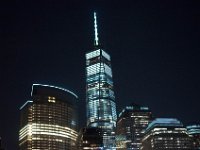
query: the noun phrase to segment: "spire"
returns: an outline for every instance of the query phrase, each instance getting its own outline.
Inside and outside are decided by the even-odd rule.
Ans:
[[[97,21],[96,12],[94,12],[94,25],[95,37],[94,46],[98,46],[99,44],[98,34],[97,25]]]

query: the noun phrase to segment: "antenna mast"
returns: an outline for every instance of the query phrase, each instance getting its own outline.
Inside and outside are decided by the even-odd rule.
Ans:
[[[94,25],[95,37],[94,46],[98,46],[99,44],[98,34],[97,25],[97,21],[96,12],[94,12]]]

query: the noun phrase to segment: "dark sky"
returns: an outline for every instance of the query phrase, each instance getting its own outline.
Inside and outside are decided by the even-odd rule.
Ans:
[[[31,87],[33,83],[37,83],[54,85],[69,89],[75,92],[80,97],[81,115],[81,124],[84,125],[85,110],[83,106],[85,105],[85,53],[93,48],[94,41],[93,16],[93,10],[97,12],[100,41],[107,52],[111,55],[117,108],[118,112],[125,106],[132,102],[147,106],[149,106],[155,117],[175,117],[181,120],[185,124],[200,121],[200,94],[200,66],[200,44],[199,40],[200,30],[200,2],[189,0],[147,1],[137,0],[125,0],[122,2],[110,0],[93,0],[89,1],[83,0],[70,2],[69,0],[16,0],[14,1],[6,1],[0,2],[0,79],[0,135],[3,139],[3,145],[9,150],[18,150],[19,108],[26,100],[30,99]]]

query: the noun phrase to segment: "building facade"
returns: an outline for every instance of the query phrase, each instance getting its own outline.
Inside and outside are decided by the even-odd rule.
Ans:
[[[179,120],[171,118],[158,118],[156,119],[150,123],[145,132],[145,134],[142,140],[142,143],[141,150],[186,150],[192,150],[193,148],[193,146],[191,138],[188,136],[186,128],[183,125]]]
[[[102,134],[102,132],[100,128],[92,127],[84,127],[86,128],[82,128],[79,133],[77,141],[78,150],[85,150],[83,149],[92,150],[99,150],[103,149],[103,138],[101,134]]]
[[[126,106],[120,113],[117,121],[116,138],[117,149],[122,150],[127,150],[131,149],[138,150],[141,146],[141,140],[148,125],[151,122],[152,118],[152,114],[149,108],[148,107],[140,106],[136,104],[131,104],[130,106]]]
[[[200,124],[195,124],[187,126],[187,131],[189,135],[192,139],[194,148],[194,150],[200,150]]]
[[[101,48],[100,47],[98,42],[98,38],[96,18],[96,13],[94,13],[95,25],[95,41],[94,50],[90,51],[91,52],[86,53],[86,98],[87,120],[87,126],[90,127],[96,127],[101,128],[103,133],[103,137],[104,149],[114,149],[115,145],[115,136],[114,129],[115,131],[117,117],[116,112],[116,108],[115,97],[113,87],[112,71],[111,66],[111,60],[110,55]]]
[[[76,150],[77,128],[78,128],[77,121],[77,107],[76,109],[78,97],[72,92],[66,89],[58,87],[46,85],[34,84],[32,87],[31,100],[27,101],[20,109],[20,123],[19,140],[19,144],[20,150],[63,150]]]

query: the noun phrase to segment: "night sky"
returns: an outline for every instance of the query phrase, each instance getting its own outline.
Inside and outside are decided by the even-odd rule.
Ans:
[[[125,0],[122,2],[110,0],[92,0],[90,1],[82,0],[70,2],[69,0],[17,0],[13,1],[6,1],[0,2],[0,87],[0,135],[7,150],[18,150],[19,108],[25,101],[30,99],[31,87],[33,83],[37,83],[54,85],[69,89],[73,91],[79,96],[80,114],[80,124],[84,126],[85,110],[85,53],[93,48],[94,39],[93,18],[93,11],[97,11],[98,26],[100,42],[104,48],[111,56],[117,108],[118,112],[125,106],[133,102],[150,107],[155,117],[174,117],[179,119],[186,125],[192,122],[200,122],[200,108],[200,53],[199,55],[200,47],[200,2],[190,0],[182,0],[178,1],[174,0],[161,1]]]

